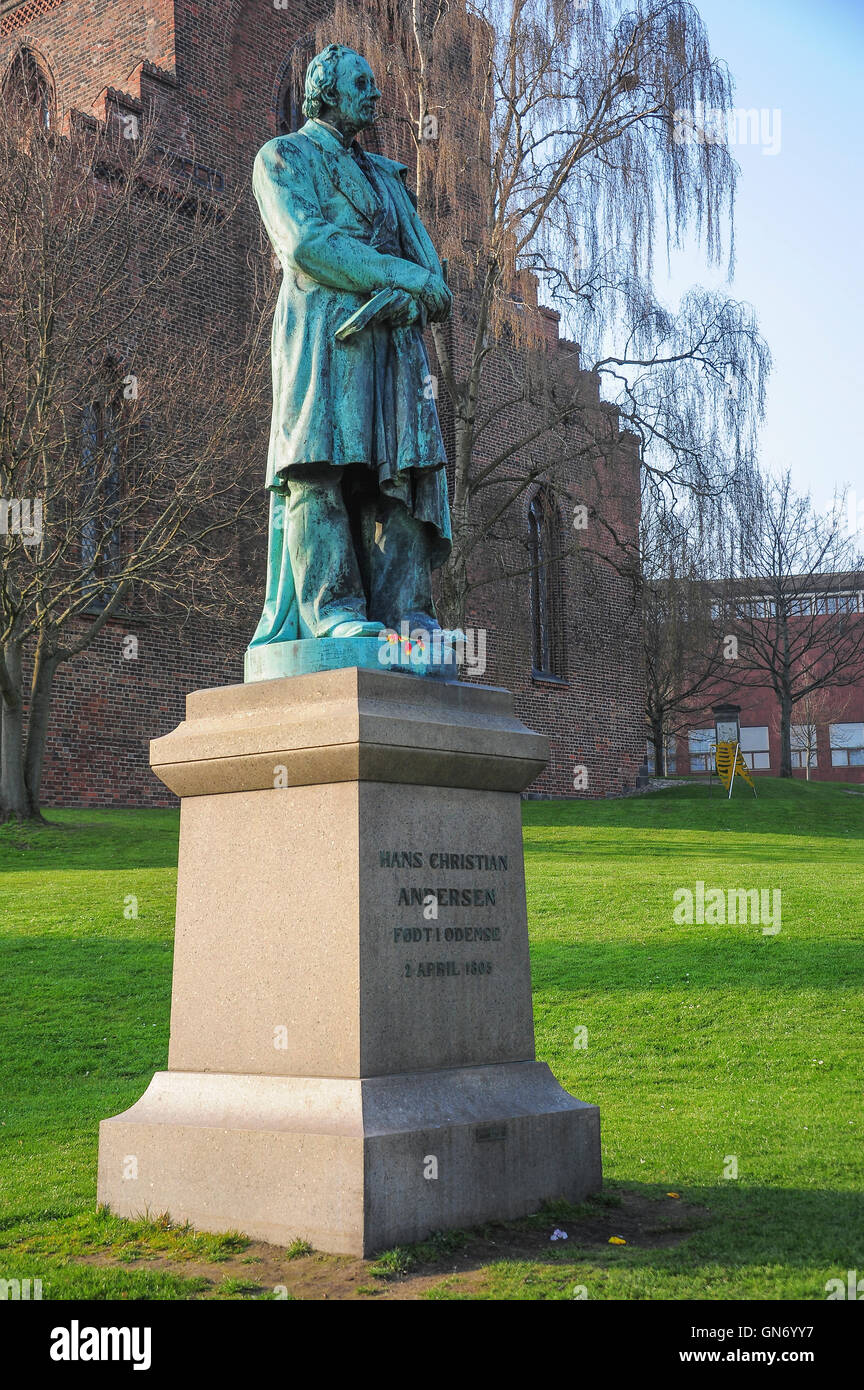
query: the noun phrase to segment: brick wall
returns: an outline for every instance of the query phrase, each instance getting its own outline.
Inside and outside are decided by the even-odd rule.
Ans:
[[[106,624],[91,647],[58,669],[53,700],[53,718],[47,742],[42,794],[46,806],[170,806],[177,800],[153,775],[149,766],[149,740],[171,731],[185,716],[185,693],[201,688],[242,681],[242,645],[236,633],[226,644],[224,631],[202,622],[171,631],[153,620],[144,621],[130,614],[127,620]]]

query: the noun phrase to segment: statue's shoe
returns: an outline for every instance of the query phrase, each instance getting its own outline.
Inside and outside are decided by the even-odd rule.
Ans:
[[[410,614],[403,618],[403,622],[407,622],[410,632],[420,631],[426,634],[433,641],[437,640],[444,649],[455,647],[460,643],[464,645],[466,641],[465,633],[460,629],[443,629],[436,619],[420,612]]]
[[[401,622],[406,623],[410,631],[418,630],[430,634],[441,630],[437,619],[422,612],[418,611],[402,615]]]
[[[373,637],[384,630],[384,625],[378,622],[354,620],[339,623],[327,632],[324,636],[337,639],[342,638]]]

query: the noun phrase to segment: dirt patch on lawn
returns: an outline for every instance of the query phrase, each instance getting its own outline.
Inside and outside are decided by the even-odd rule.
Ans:
[[[483,1284],[488,1267],[500,1261],[561,1264],[562,1256],[582,1257],[592,1252],[607,1251],[612,1236],[637,1249],[663,1249],[678,1245],[703,1224],[709,1214],[706,1209],[672,1197],[650,1198],[634,1193],[607,1193],[597,1205],[589,1203],[577,1217],[533,1217],[510,1223],[492,1223],[464,1234],[464,1243],[448,1250],[446,1237],[438,1254],[433,1240],[420,1247],[405,1247],[396,1254],[371,1260],[313,1252],[290,1258],[283,1247],[252,1241],[245,1250],[217,1263],[164,1257],[140,1258],[131,1262],[113,1256],[95,1255],[84,1257],[79,1263],[172,1273],[180,1277],[205,1279],[210,1287],[195,1297],[205,1299],[287,1297],[298,1300],[363,1300],[394,1301],[419,1299],[444,1279],[459,1293],[468,1297]],[[568,1239],[551,1240],[555,1231],[566,1231]]]

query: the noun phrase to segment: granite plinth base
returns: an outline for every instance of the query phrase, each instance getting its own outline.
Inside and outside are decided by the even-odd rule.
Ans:
[[[253,1238],[281,1245],[301,1238],[319,1250],[367,1257],[394,1245],[422,1240],[433,1231],[522,1216],[559,1197],[577,1203],[600,1185],[599,1111],[568,1096],[543,1063],[526,1062],[359,1079],[274,1077],[159,1072],[137,1105],[100,1126],[99,1193],[114,1213],[131,1218],[169,1215],[208,1232],[238,1229]]]

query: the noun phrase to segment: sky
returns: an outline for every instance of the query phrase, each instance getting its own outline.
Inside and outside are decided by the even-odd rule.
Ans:
[[[741,171],[736,209],[736,268],[731,286],[726,285],[725,269],[706,269],[704,258],[690,248],[672,258],[670,278],[664,259],[658,258],[654,283],[660,296],[672,305],[693,282],[721,288],[754,306],[774,360],[761,439],[761,461],[773,472],[790,469],[796,490],[811,493],[819,509],[829,506],[835,489],[849,485],[864,511],[864,429],[855,416],[864,364],[864,0],[694,0],[705,22],[714,55],[725,60],[735,81],[735,107],[765,111],[765,147],[738,143],[733,151]]]

